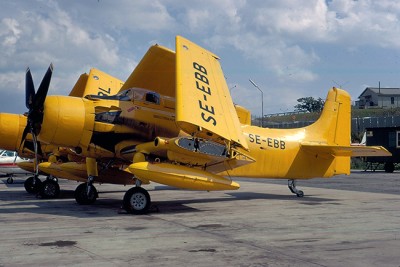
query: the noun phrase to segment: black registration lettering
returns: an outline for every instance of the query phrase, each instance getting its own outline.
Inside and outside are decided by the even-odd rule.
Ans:
[[[206,88],[205,86],[201,85],[200,85],[198,81],[196,81],[196,85],[197,89],[201,90],[199,91],[204,91],[202,92],[209,94],[207,95],[211,95],[211,91],[209,87]]]
[[[195,81],[196,85],[195,84],[196,88],[197,89],[203,93],[202,98],[198,99],[199,107],[201,110],[206,111],[200,113],[201,118],[205,121],[205,122],[210,123],[215,126],[217,125],[217,121],[214,117],[215,113],[215,108],[207,102],[209,98],[206,97],[211,95],[211,93],[212,89],[208,86],[209,84],[209,80],[207,76],[207,69],[203,66],[196,62],[193,62],[193,68],[195,69],[194,74]]]
[[[195,72],[195,78],[204,83],[208,85],[209,83],[208,79],[205,75],[198,73],[200,72]]]
[[[253,134],[249,134],[249,141],[252,143],[255,141],[254,136]]]
[[[206,122],[210,122],[210,120],[215,127],[217,123],[217,122],[214,117],[211,116],[211,115],[207,117],[206,116],[206,115],[203,111],[201,114],[202,119]]]
[[[204,105],[204,107],[201,100],[199,100],[199,107],[203,110],[208,112],[214,115],[215,114],[214,111],[214,107],[212,106]]]
[[[111,91],[111,88],[105,89],[99,87],[98,89],[99,89],[98,95],[101,96],[105,96],[110,95]]]
[[[207,70],[201,65],[195,62],[193,62],[193,65],[194,69],[195,69],[201,72],[206,75],[207,75]]]
[[[273,138],[267,137],[269,138],[263,138],[262,136],[253,134],[249,134],[249,142],[259,144],[265,143],[268,147],[276,149],[284,150],[286,149],[286,145],[285,141]]]

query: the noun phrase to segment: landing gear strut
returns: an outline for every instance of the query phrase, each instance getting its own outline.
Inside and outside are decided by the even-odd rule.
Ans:
[[[296,180],[292,179],[290,180],[288,180],[288,186],[290,190],[292,193],[297,195],[297,197],[302,197],[304,196],[304,192],[303,191],[296,188]]]
[[[93,184],[93,177],[89,177],[88,181],[89,182],[80,184],[76,189],[74,193],[74,196],[77,203],[81,205],[89,205],[94,203],[98,197],[98,194],[97,190]]]
[[[86,163],[88,178],[88,182],[86,183],[80,184],[76,189],[74,193],[74,197],[75,197],[77,203],[81,205],[89,205],[94,203],[98,197],[98,193],[96,189],[93,184],[93,183],[95,179],[98,175],[97,163],[95,158],[91,158],[87,157],[86,159]]]

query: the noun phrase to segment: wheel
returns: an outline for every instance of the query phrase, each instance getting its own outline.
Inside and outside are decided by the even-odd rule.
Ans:
[[[297,197],[304,197],[304,192],[300,190],[298,190],[297,195],[296,193]]]
[[[47,198],[49,199],[56,198],[59,196],[60,192],[60,188],[58,183],[53,180],[49,179],[48,179],[43,182],[39,193],[42,198]]]
[[[42,183],[40,179],[36,177],[33,176],[26,179],[24,183],[25,190],[29,193],[33,194],[34,193],[38,193],[41,187],[41,183]],[[35,184],[34,182],[35,180]]]
[[[8,177],[10,178],[7,178],[7,184],[13,184],[14,181],[12,177]]]
[[[137,214],[142,214],[147,213],[150,207],[151,201],[151,199],[149,193],[144,188],[140,187],[133,187],[126,192],[123,199],[123,207],[128,213]]]
[[[98,193],[96,189],[93,185],[88,185],[88,183],[81,183],[76,189],[74,193],[74,196],[77,203],[81,205],[88,205],[93,204],[96,200],[98,196]],[[88,191],[89,189],[89,194],[87,193]]]
[[[384,168],[385,172],[389,173],[393,173],[394,171],[394,164],[392,163],[387,163],[389,162],[385,163]]]

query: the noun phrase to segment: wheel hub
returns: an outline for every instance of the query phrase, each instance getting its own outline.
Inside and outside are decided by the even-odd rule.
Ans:
[[[145,195],[141,193],[136,193],[132,195],[131,200],[131,204],[135,209],[140,210],[146,207],[147,201]]]
[[[44,188],[44,193],[48,196],[54,196],[56,194],[56,190],[55,186],[51,183],[47,183]]]

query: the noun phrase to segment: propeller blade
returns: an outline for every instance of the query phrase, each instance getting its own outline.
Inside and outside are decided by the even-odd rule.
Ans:
[[[19,148],[19,150],[20,150],[25,140],[27,135],[31,130],[30,129],[30,125],[29,127],[28,123],[24,129],[22,136],[21,141]]]
[[[33,132],[35,131],[31,131],[32,136],[33,140],[34,149],[35,157],[35,173],[36,177],[37,177],[39,173],[38,166],[39,165],[38,158],[38,143],[36,134]]]
[[[33,108],[36,110],[40,110],[43,108],[44,102],[48,92],[52,74],[53,70],[53,64],[51,63],[44,77],[43,78],[34,98],[33,104]]]
[[[31,109],[35,95],[35,90],[33,81],[30,69],[29,70],[29,66],[26,71],[25,91],[26,101],[26,107],[29,109]]]

